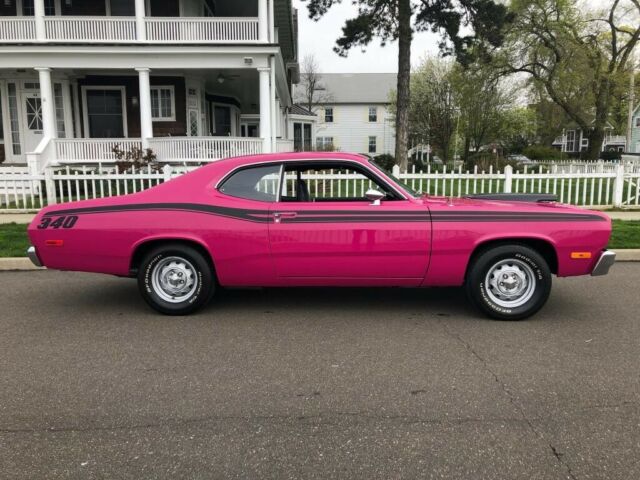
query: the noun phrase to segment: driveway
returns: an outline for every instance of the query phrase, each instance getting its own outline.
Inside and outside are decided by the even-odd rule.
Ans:
[[[528,322],[510,323],[490,321],[475,314],[459,289],[408,290],[350,289],[225,291],[204,313],[186,319],[157,316],[138,297],[135,281],[96,275],[47,271],[0,273],[0,287],[4,293],[0,309],[0,478],[117,478],[264,479],[308,478],[389,479],[414,478],[523,479],[640,479],[640,264],[618,263],[607,278],[556,279],[551,299],[543,311]]]

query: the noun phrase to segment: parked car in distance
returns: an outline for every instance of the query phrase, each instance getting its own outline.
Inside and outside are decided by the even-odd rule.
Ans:
[[[507,156],[507,160],[516,162],[519,165],[525,166],[524,165],[530,166],[533,165],[537,165],[537,163],[524,155],[520,154],[512,154],[514,155],[509,155]]]
[[[492,195],[446,198],[419,194],[376,165],[375,161],[359,155],[320,152],[237,157],[216,162],[152,188],[135,194],[48,206],[40,211],[27,230],[32,244],[28,253],[34,263],[54,269],[102,273],[137,278],[142,298],[159,312],[174,315],[189,314],[203,307],[220,287],[373,286],[423,287],[464,286],[472,303],[492,318],[512,320],[524,319],[538,311],[548,299],[553,276],[606,275],[616,256],[605,249],[611,233],[611,221],[607,215],[558,204],[548,195]]]

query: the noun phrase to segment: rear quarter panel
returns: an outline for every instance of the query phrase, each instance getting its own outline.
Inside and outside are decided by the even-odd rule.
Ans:
[[[458,286],[463,284],[468,266],[474,252],[483,246],[495,242],[514,242],[530,240],[544,241],[553,247],[556,253],[558,264],[557,276],[564,277],[591,274],[600,253],[606,246],[609,240],[611,231],[611,221],[606,215],[596,212],[589,212],[570,207],[558,206],[515,205],[508,209],[503,205],[494,205],[469,201],[468,204],[448,204],[445,200],[429,202],[432,215],[432,245],[431,262],[423,286]],[[521,212],[523,220],[498,219],[488,220],[480,218],[473,221],[472,217],[458,221],[450,221],[452,217],[441,217],[451,211],[460,212],[482,212],[486,214],[497,213],[517,215]],[[543,220],[537,221],[533,218],[527,218],[527,214],[538,214],[540,213],[567,214],[566,219]],[[591,252],[591,259],[571,259],[571,252]],[[575,215],[585,215],[584,220]],[[442,218],[449,219],[441,222]]]

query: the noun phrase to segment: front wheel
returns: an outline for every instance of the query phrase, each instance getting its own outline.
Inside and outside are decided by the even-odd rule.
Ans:
[[[177,243],[161,245],[151,250],[144,258],[141,264],[138,275],[138,284],[142,297],[152,308],[166,315],[187,315],[200,309],[209,301],[215,291],[215,282],[212,269],[206,258],[197,250],[189,246]]]
[[[543,307],[549,296],[552,282],[551,274],[548,264],[540,254],[532,249],[523,245],[514,244],[498,246],[484,251],[476,257],[470,267],[466,282],[467,293],[473,304],[490,317],[501,320],[520,320],[530,317]]]

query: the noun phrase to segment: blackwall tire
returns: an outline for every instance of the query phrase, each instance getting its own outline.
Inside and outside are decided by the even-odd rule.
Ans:
[[[195,312],[203,307],[209,302],[215,291],[216,284],[213,269],[208,260],[197,250],[189,246],[177,243],[167,243],[153,248],[143,259],[138,270],[138,286],[143,299],[155,310],[166,315],[187,315]]]
[[[474,258],[470,266],[466,281],[466,289],[468,297],[475,306],[489,317],[500,320],[521,320],[531,317],[543,307],[551,293],[552,277],[548,264],[538,252],[524,245],[510,244],[493,247],[482,252]]]

